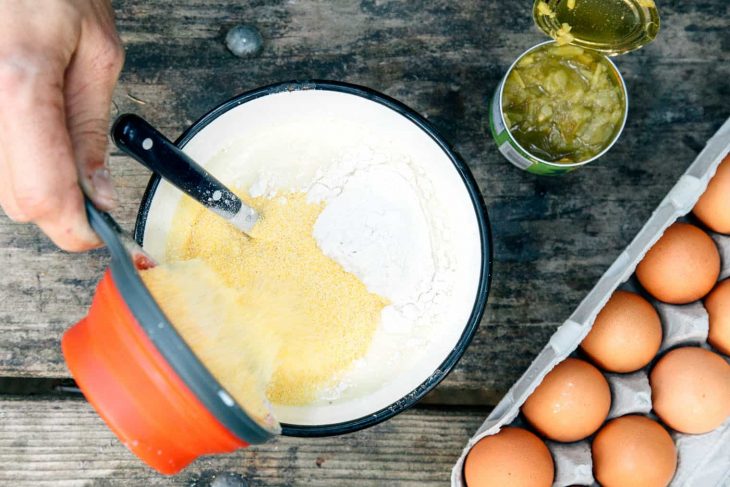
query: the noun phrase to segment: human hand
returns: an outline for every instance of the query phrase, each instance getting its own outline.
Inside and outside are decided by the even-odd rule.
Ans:
[[[0,2],[0,205],[11,219],[21,222],[35,222],[61,249],[78,252],[101,244],[87,222],[81,187],[100,209],[108,210],[115,206],[116,194],[106,165],[108,123],[112,93],[123,64],[124,52],[115,28],[113,8],[108,0],[15,0]]]

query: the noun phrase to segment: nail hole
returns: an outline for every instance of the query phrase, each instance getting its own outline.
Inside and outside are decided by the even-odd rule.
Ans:
[[[152,148],[153,144],[153,143],[152,139],[148,138],[147,138],[142,141],[142,147],[144,150],[148,150]]]

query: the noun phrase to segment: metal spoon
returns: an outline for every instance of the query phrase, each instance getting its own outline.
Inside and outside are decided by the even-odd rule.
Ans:
[[[258,213],[247,205],[237,196],[146,121],[135,114],[122,114],[115,122],[111,133],[114,143],[123,151],[148,168],[209,209],[217,213],[248,235],[259,218]]]

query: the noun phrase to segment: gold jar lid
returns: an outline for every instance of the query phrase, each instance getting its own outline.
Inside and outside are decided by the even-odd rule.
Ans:
[[[660,20],[654,0],[534,0],[533,17],[538,27],[549,36],[555,38],[559,44],[572,44],[601,52],[608,55],[618,55],[637,49],[653,41],[659,30]]]

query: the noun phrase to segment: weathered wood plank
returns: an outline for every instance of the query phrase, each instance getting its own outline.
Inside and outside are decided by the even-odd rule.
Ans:
[[[662,30],[655,44],[617,59],[629,86],[631,111],[623,138],[601,162],[559,179],[536,178],[513,168],[498,153],[487,132],[487,102],[503,71],[520,52],[542,39],[529,18],[529,2],[449,1],[296,1],[252,2],[148,1],[116,1],[121,33],[127,47],[127,64],[115,97],[114,112],[137,111],[172,136],[216,104],[244,90],[285,79],[330,78],[364,84],[398,98],[427,116],[457,148],[474,172],[489,207],[494,231],[494,280],[486,319],[465,357],[444,384],[444,398],[465,394],[493,403],[523,371],[552,333],[643,224],[659,201],[728,114],[727,97],[730,92],[730,37],[728,3],[722,0],[661,2]],[[58,343],[62,330],[82,316],[106,259],[103,251],[71,256],[57,251],[32,227],[13,224],[2,216],[0,224],[0,375],[66,377]],[[118,154],[111,163],[123,204],[115,215],[129,229],[148,174]],[[247,61],[231,56],[222,44],[226,28],[240,22],[257,25],[267,43],[261,57]]]
[[[419,409],[407,412],[383,424],[361,432],[339,437],[315,439],[280,438],[268,444],[243,450],[229,455],[209,457],[196,461],[178,476],[165,478],[146,467],[121,445],[86,402],[78,400],[45,400],[33,401],[3,398],[0,402],[0,484],[19,486],[85,486],[92,485],[115,486],[143,485],[148,486],[212,486],[245,487],[249,485],[274,486],[338,486],[411,486],[446,485],[451,469],[463,447],[486,415],[483,411],[463,411],[443,412]],[[230,483],[213,484],[215,478],[226,478]]]

